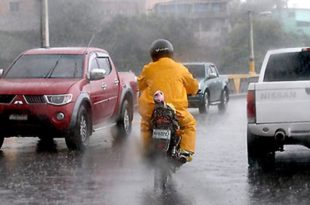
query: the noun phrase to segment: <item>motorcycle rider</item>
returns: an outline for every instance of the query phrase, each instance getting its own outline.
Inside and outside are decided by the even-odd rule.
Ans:
[[[198,82],[188,70],[188,69],[181,64],[174,61],[173,57],[174,49],[172,44],[168,40],[162,39],[157,39],[151,44],[150,53],[152,60],[149,64],[145,65],[141,73],[138,77],[138,85],[140,93],[139,102],[139,112],[141,116],[141,131],[144,148],[147,150],[151,139],[151,124],[150,126],[151,117],[154,106],[153,96],[155,92],[159,90],[163,92],[165,96],[165,101],[172,104],[175,107],[180,126],[180,137],[181,135],[180,152],[181,156],[186,158],[190,162],[195,151],[196,135],[196,120],[187,109],[188,107],[187,94],[196,94],[198,90]]]

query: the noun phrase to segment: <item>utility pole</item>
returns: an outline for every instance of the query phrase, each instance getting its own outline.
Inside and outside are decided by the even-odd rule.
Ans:
[[[253,30],[253,22],[252,11],[248,11],[249,23],[249,37],[250,35],[249,42],[250,51],[249,62],[249,73],[250,75],[254,75],[256,74],[255,69],[255,62],[254,51],[254,47]]]
[[[46,48],[48,48],[50,46],[49,43],[49,26],[48,9],[48,0],[41,0],[41,47]]]

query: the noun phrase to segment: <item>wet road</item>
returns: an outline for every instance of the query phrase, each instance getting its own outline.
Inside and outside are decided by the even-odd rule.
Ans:
[[[196,109],[190,109],[198,121],[197,152],[193,161],[185,165],[175,174],[166,194],[153,193],[153,171],[142,160],[139,149],[139,116],[135,116],[133,133],[126,141],[113,140],[107,131],[96,133],[91,139],[90,146],[87,151],[83,154],[68,151],[63,139],[56,139],[54,146],[47,146],[39,142],[37,138],[14,138],[6,139],[0,154],[0,205],[13,204],[65,204],[136,205],[162,204],[177,205],[207,205],[235,204],[239,205],[248,204],[309,204],[310,182],[310,151],[302,147],[293,146],[285,148],[287,151],[276,155],[276,169],[268,172],[248,171],[246,153],[246,104],[244,96],[230,100],[227,112],[219,115],[216,108],[211,108],[209,115],[200,115]]]

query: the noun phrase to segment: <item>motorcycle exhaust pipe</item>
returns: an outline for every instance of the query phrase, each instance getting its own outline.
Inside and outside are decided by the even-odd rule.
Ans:
[[[182,164],[186,163],[187,161],[188,160],[184,157],[180,157],[179,160]]]

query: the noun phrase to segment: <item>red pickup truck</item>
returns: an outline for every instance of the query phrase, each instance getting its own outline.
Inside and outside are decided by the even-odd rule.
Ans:
[[[73,150],[84,150],[87,146],[93,131],[107,126],[107,122],[113,123],[114,127],[112,134],[123,137],[130,134],[137,94],[136,76],[131,72],[117,72],[117,71],[109,55],[105,50],[97,48],[71,47],[64,48],[42,48],[32,49],[20,54],[8,68],[0,71],[0,149],[5,138],[14,136],[29,137],[34,136],[46,141],[56,138],[64,138],[68,149]]]

